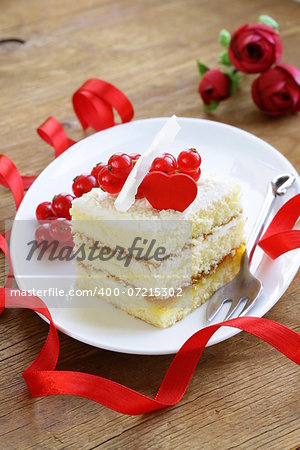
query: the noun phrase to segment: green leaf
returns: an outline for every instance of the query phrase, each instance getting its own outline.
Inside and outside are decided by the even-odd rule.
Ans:
[[[201,78],[203,77],[204,73],[208,71],[209,69],[210,71],[209,67],[204,64],[199,61],[201,60],[197,60],[197,65]]]
[[[218,62],[223,65],[227,66],[231,66],[232,64],[229,58],[228,52],[229,51],[225,50],[221,52],[219,56]]]
[[[238,84],[241,82],[242,76],[241,72],[240,72],[235,69],[234,70],[229,72],[227,71],[223,71],[231,80]]]
[[[221,45],[227,49],[229,45],[231,38],[231,34],[226,29],[222,29],[219,34],[219,41]]]
[[[276,32],[279,32],[279,26],[277,22],[271,17],[267,15],[260,15],[258,19],[258,22],[269,26],[273,28]]]
[[[231,79],[229,90],[229,93],[231,97],[236,91],[237,89],[237,83],[233,80]]]
[[[216,110],[219,104],[219,102],[215,101],[211,101],[210,104],[206,105],[208,104],[203,103],[203,108],[206,112],[210,112]]]
[[[230,86],[229,91],[230,95],[232,95],[236,92],[237,88],[241,81],[242,75],[240,72],[235,69],[233,71],[229,72],[223,72],[227,74],[230,79]]]

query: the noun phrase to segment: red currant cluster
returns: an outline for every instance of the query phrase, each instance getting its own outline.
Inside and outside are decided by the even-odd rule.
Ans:
[[[48,201],[40,203],[36,209],[36,217],[40,224],[35,233],[35,237],[37,242],[47,241],[49,243],[54,240],[60,241],[59,243],[73,247],[72,235],[71,231],[70,222],[71,217],[69,211],[71,207],[74,197],[69,194],[62,193],[55,196],[51,202]]]
[[[63,193],[54,196],[52,202],[47,201],[39,204],[36,210],[36,218],[41,224],[36,231],[36,239],[39,243],[44,240],[57,240],[61,243],[65,243],[72,244],[72,239],[71,230],[69,222],[71,219],[70,210],[74,197],[80,197],[95,187],[100,187],[102,190],[111,194],[118,194],[122,188],[129,174],[140,156],[140,154],[136,154],[116,153],[110,157],[107,164],[99,163],[93,168],[90,174],[82,174],[76,177],[73,181],[72,188],[74,195]],[[196,149],[191,148],[181,152],[177,159],[170,153],[165,153],[154,159],[151,167],[150,172],[161,172],[172,175],[172,174],[181,173],[188,175],[195,181],[199,179],[201,172],[200,168],[201,158]],[[136,198],[143,198],[143,181],[139,188]]]
[[[35,234],[35,238],[38,244],[45,241],[49,244],[54,241],[58,241],[61,246],[67,246],[73,248],[74,244],[73,242],[71,229],[70,222],[63,218],[57,218],[49,222],[44,222],[37,227]]]
[[[140,154],[136,154],[116,153],[110,157],[107,164],[101,163],[97,164],[93,169],[91,173],[94,176],[102,190],[111,194],[116,194],[120,192],[129,174],[140,156]]]
[[[171,175],[181,173],[188,175],[196,182],[200,177],[201,171],[200,167],[201,163],[201,158],[197,150],[193,148],[182,151],[176,159],[172,154],[168,153],[164,153],[163,155],[156,158],[154,160],[151,167],[150,172],[160,172],[165,173]],[[147,182],[148,185],[148,176],[147,174],[143,181],[139,187],[136,198],[144,198],[144,187]]]
[[[105,191],[111,194],[116,194],[120,192],[131,170],[140,156],[140,154],[132,154],[118,153],[111,156],[107,165],[100,163],[93,168],[91,175],[98,181],[98,185]],[[165,153],[154,159],[151,167],[150,172],[156,171],[165,173],[167,174],[184,173],[190,176],[196,181],[199,179],[201,171],[200,170],[201,158],[197,150],[191,148],[180,153],[177,159],[170,153]],[[143,198],[143,182],[138,191],[137,198]]]
[[[201,158],[197,150],[193,148],[181,151],[176,161],[174,156],[168,153],[166,153],[160,157],[156,158],[153,162],[152,166],[151,171],[162,171],[169,174],[176,173],[184,173],[192,177],[196,182],[200,177],[201,172],[200,168],[201,162]],[[172,160],[172,163],[168,166],[167,170],[161,167],[162,159],[169,161]]]

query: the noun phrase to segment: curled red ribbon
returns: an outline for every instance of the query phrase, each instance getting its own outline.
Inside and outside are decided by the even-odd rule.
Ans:
[[[15,165],[11,160],[11,159],[4,155],[0,155],[0,183],[9,188],[13,195],[15,202],[17,210],[23,198],[24,194],[24,186],[22,178],[19,171]]]
[[[84,130],[86,130],[89,126],[95,130],[98,131],[111,127],[117,124],[114,119],[114,109],[118,112],[122,123],[128,122],[133,118],[134,112],[132,104],[125,95],[121,91],[111,84],[103,80],[97,79],[89,79],[73,94],[73,108]]]
[[[90,127],[97,131],[100,131],[118,124],[114,121],[114,109],[119,114],[122,123],[128,122],[133,118],[134,110],[130,100],[115,86],[103,80],[97,79],[89,79],[73,94],[73,108],[84,130]],[[54,148],[56,157],[62,153],[76,142],[68,137],[60,122],[53,117],[49,117],[43,124],[38,127],[37,132],[42,139]]]
[[[109,408],[124,414],[134,415],[143,414],[174,405],[180,401],[186,390],[199,360],[208,341],[217,330],[223,326],[238,328],[254,335],[268,343],[296,363],[300,365],[300,335],[281,324],[262,318],[246,317],[233,319],[203,328],[190,337],[183,345],[174,358],[166,374],[154,399],[118,383],[105,378],[80,372],[55,370],[59,354],[59,339],[50,314],[44,303],[39,298],[35,298],[35,306],[29,308],[41,314],[50,321],[49,334],[40,353],[30,366],[23,372],[23,376],[33,397],[56,395],[73,395],[83,397],[99,403]],[[24,298],[10,297],[8,292],[5,299],[5,288],[0,288],[0,305],[6,303],[8,307],[24,308]],[[31,305],[33,298],[28,296]]]
[[[293,229],[300,215],[300,193],[287,202],[278,212],[273,219],[271,223],[258,244],[272,259],[275,259],[282,254],[289,251],[300,247],[300,230],[293,230]]]
[[[185,342],[174,358],[154,399],[113,381],[105,378],[78,372],[55,370],[59,354],[59,345],[58,334],[49,311],[40,298],[28,296],[30,306],[25,304],[26,297],[10,296],[10,284],[6,283],[6,287],[0,288],[0,315],[6,307],[27,308],[40,313],[49,320],[50,326],[48,336],[41,351],[34,361],[23,373],[24,378],[33,397],[55,395],[74,395],[90,399],[124,414],[142,414],[176,404],[183,396],[204,349],[211,336],[222,326],[238,328],[254,335],[268,343],[296,363],[300,365],[300,335],[280,324],[263,318],[248,317],[238,318],[212,325],[198,331]],[[97,83],[101,80],[89,80],[74,95],[76,107],[87,108],[80,120],[84,128],[89,125],[96,129],[114,125],[111,112],[107,113],[109,106],[117,109],[123,121],[130,120],[133,113],[128,106],[123,94],[121,95],[108,84]],[[297,195],[284,205],[276,215],[264,235],[259,244],[272,258],[300,246],[300,231],[291,230],[300,214],[300,195]],[[0,158],[0,183],[10,188],[14,197],[17,209],[22,200],[25,186],[30,184],[30,179],[22,178],[18,170],[9,158],[3,155]],[[39,133],[54,148],[56,157],[73,143],[66,135],[60,124],[53,118],[49,118],[39,129]],[[4,236],[0,234],[0,248],[8,259],[10,267],[9,279],[13,276],[7,241]],[[106,113],[106,120],[100,122],[95,116]],[[120,114],[120,108],[124,114]],[[123,112],[127,109],[127,115]]]
[[[8,183],[10,183],[9,179],[6,180],[6,175],[8,170],[13,172],[16,168],[16,167],[12,161],[8,157],[4,155],[0,155],[1,166],[0,169],[0,184],[1,184],[6,187],[10,187]],[[28,189],[36,178],[36,176],[21,176],[20,174],[21,180],[18,176],[19,180],[15,180],[13,181],[19,183],[21,187],[22,186],[21,179],[23,183],[23,187],[26,191]],[[19,201],[16,197],[15,200],[17,202]]]
[[[124,93],[115,86],[103,80],[97,79],[89,79],[73,94],[73,104],[74,110],[84,130],[90,127],[98,131],[117,125],[114,119],[114,110],[119,114],[122,123],[128,122],[134,117],[134,110],[130,101]],[[61,123],[55,118],[51,116],[46,119],[37,129],[39,136],[48,144],[54,148],[55,158],[77,142],[68,137]],[[11,173],[15,173],[16,166],[6,155],[0,155],[1,160],[0,175],[0,184],[11,189],[18,207],[22,198],[24,189],[28,189],[36,178],[36,176],[21,176],[18,172],[14,179],[14,183],[20,184],[18,189],[10,185],[11,181]]]
[[[55,158],[57,157],[75,143],[75,141],[67,137],[66,133],[62,125],[55,118],[51,116],[45,120],[45,122],[38,127],[37,132],[42,139],[47,143],[54,148],[55,154]]]

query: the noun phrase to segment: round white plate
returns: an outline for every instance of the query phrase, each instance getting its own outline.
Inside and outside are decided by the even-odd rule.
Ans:
[[[144,151],[155,135],[165,122],[166,118],[155,118],[128,123],[95,134],[77,143],[49,165],[40,175],[28,191],[17,213],[11,234],[11,253],[16,279],[20,289],[45,288],[50,287],[68,289],[74,281],[74,266],[64,263],[57,263],[56,270],[46,262],[30,261],[30,268],[25,260],[28,250],[27,243],[33,239],[36,226],[35,215],[36,206],[42,201],[51,200],[54,195],[61,192],[71,192],[72,179],[80,173],[89,172],[96,162],[107,160],[111,154],[122,151],[130,153]],[[202,167],[209,171],[213,171],[236,179],[242,187],[244,211],[248,219],[246,230],[248,235],[256,219],[264,199],[268,182],[280,172],[297,172],[286,158],[271,146],[255,136],[234,127],[212,121],[188,118],[178,118],[181,129],[172,147],[162,151],[170,151],[175,154],[186,147],[197,147],[202,157]],[[51,295],[41,296],[49,308],[57,328],[68,335],[88,344],[101,348],[126,353],[155,355],[175,353],[192,334],[206,325],[204,305],[184,319],[168,329],[159,329],[132,317],[100,300],[77,298],[55,298]],[[258,248],[254,263],[257,277],[262,280],[264,286],[262,296],[251,311],[251,315],[261,317],[275,304],[286,290],[297,272],[300,264],[300,254],[298,250],[283,255],[275,261],[271,260]],[[209,346],[231,337],[239,331],[228,327],[223,327],[210,339]],[[299,180],[297,181],[284,200],[300,192]]]

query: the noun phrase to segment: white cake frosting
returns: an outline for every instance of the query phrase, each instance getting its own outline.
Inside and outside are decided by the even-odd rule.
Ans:
[[[212,204],[231,195],[234,190],[239,189],[235,183],[224,177],[210,173],[203,172],[197,184],[198,188],[197,196],[193,202],[183,213],[178,211],[170,210],[163,210],[161,211],[155,210],[145,198],[136,200],[128,211],[117,211],[114,204],[117,196],[108,194],[99,188],[95,188],[87,194],[73,201],[72,208],[76,209],[80,204],[80,209],[89,216],[91,215],[95,217],[112,220],[117,219],[137,219],[141,220],[154,219],[188,219],[200,210],[205,210]]]

